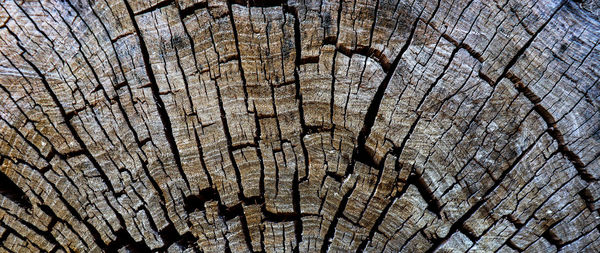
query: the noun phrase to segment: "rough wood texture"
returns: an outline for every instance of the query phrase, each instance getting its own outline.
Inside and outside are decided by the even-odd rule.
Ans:
[[[272,252],[368,251],[373,252],[555,252],[600,252],[600,3],[596,0],[565,1],[555,0],[437,0],[322,1],[123,0],[33,1],[1,0],[0,8],[0,251],[67,251]]]

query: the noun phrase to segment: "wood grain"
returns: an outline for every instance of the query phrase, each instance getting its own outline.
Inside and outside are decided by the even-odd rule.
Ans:
[[[0,0],[0,251],[15,252],[365,252],[600,252],[600,2],[596,0],[494,0],[353,0],[271,0],[108,0],[28,1]]]

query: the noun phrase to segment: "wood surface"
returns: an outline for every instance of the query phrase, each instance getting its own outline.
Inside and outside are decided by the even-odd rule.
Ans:
[[[19,252],[363,252],[600,252],[600,0],[525,0],[287,0],[66,0],[0,0],[0,251]]]

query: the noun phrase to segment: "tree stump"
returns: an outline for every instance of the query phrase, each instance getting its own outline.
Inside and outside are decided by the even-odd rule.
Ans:
[[[600,3],[596,0],[563,1],[559,0],[437,0],[358,0],[354,1],[304,0],[109,0],[27,1],[1,0],[0,8],[0,251],[95,252],[101,251],[236,252],[600,252]]]

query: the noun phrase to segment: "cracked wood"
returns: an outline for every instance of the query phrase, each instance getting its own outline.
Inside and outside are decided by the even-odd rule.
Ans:
[[[178,0],[48,0],[28,1],[8,0],[0,2],[0,252],[112,252],[116,251],[227,252],[596,252],[600,251],[600,4],[599,0],[517,0],[495,1],[473,0],[342,0],[338,1]]]

